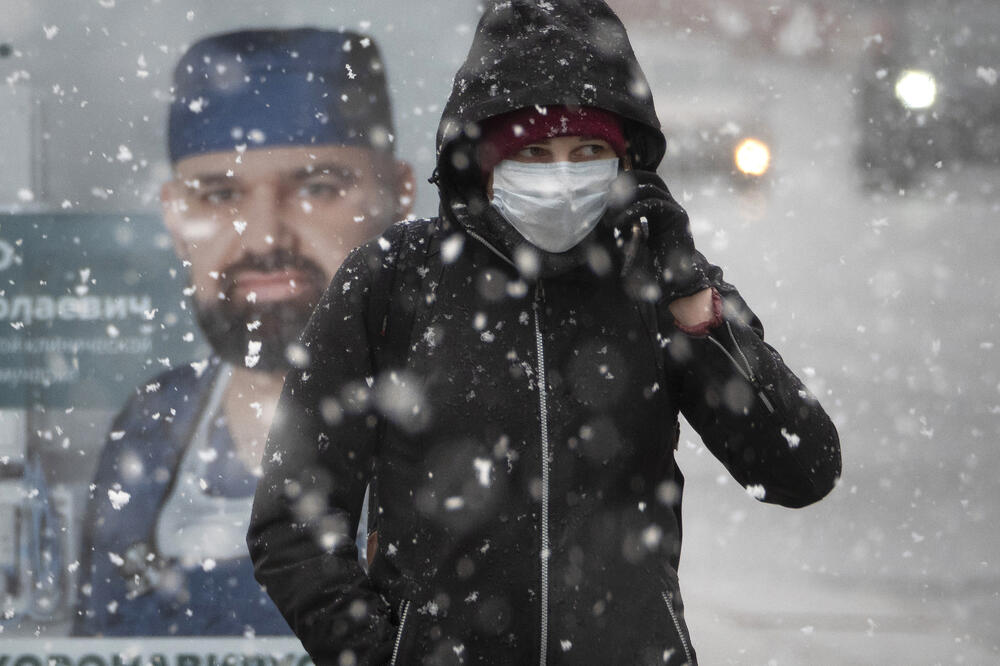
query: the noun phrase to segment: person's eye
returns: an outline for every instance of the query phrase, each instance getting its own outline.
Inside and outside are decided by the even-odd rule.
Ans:
[[[533,145],[529,145],[522,149],[517,154],[517,158],[528,159],[539,159],[548,156],[549,150],[543,146]]]
[[[232,203],[239,199],[239,193],[235,188],[227,187],[220,187],[218,188],[209,189],[199,192],[199,200],[206,204],[215,206]]]
[[[586,144],[577,148],[574,152],[580,156],[589,158],[602,156],[608,152],[610,148],[604,144],[597,143],[593,144]]]
[[[342,183],[338,183],[326,181],[314,181],[302,185],[298,192],[298,197],[306,199],[321,199],[330,200],[345,196],[349,186]]]
[[[332,201],[344,197],[361,183],[362,178],[359,172],[347,167],[332,167],[316,171],[300,181],[295,195],[299,198],[305,200]]]

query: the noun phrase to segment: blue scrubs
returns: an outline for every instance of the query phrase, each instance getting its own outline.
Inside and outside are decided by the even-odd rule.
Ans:
[[[160,387],[151,393],[141,389],[115,420],[100,459],[85,522],[81,564],[81,584],[73,634],[79,636],[198,636],[291,635],[291,630],[255,579],[249,556],[216,561],[212,567],[182,568],[179,563],[155,554],[155,533],[158,514],[172,491],[177,470],[194,433],[221,365],[215,360],[200,375],[191,365],[171,370],[154,380]],[[213,419],[208,435],[210,445],[218,454],[205,470],[206,494],[224,497],[252,497],[257,480],[235,455],[235,447],[224,424]],[[109,489],[116,501],[109,500]]]

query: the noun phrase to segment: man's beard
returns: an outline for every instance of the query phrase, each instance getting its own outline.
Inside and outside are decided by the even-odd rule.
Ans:
[[[198,323],[215,353],[224,361],[263,372],[284,372],[290,368],[289,347],[298,340],[325,288],[329,279],[321,267],[311,260],[293,252],[279,249],[266,254],[248,254],[226,268],[220,275],[220,291],[225,297],[205,304],[194,298],[194,309]],[[236,295],[239,275],[247,270],[268,273],[285,270],[296,272],[296,294],[286,300],[257,303]]]

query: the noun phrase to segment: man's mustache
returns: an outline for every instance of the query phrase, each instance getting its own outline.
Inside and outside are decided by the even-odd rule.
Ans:
[[[273,273],[282,272],[293,272],[302,274],[304,278],[300,278],[295,281],[300,284],[304,282],[303,287],[312,286],[320,290],[325,288],[329,278],[323,268],[314,261],[296,252],[286,249],[276,249],[266,253],[247,253],[235,262],[225,267],[221,274],[221,285],[223,293],[229,296],[237,284],[241,274],[248,272]]]

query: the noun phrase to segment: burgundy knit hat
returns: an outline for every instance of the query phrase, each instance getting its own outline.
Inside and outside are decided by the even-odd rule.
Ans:
[[[619,117],[613,113],[593,107],[571,107],[555,105],[546,107],[532,106],[489,118],[482,122],[478,157],[482,172],[485,178],[499,162],[508,158],[530,144],[561,136],[580,136],[606,140],[619,157],[626,156],[626,143]]]

